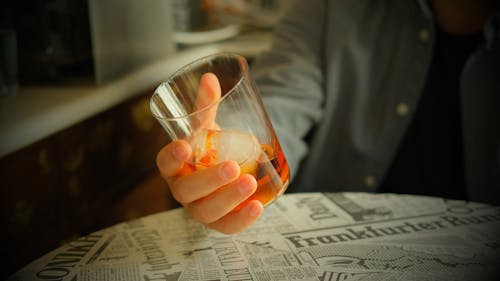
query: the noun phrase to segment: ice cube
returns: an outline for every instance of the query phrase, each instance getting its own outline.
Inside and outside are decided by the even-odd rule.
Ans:
[[[207,167],[221,162],[227,160],[234,160],[240,165],[241,173],[253,173],[257,167],[257,161],[260,155],[261,151],[260,145],[256,137],[250,134],[234,130],[205,130],[197,136],[197,140],[195,146],[195,162],[199,165]]]

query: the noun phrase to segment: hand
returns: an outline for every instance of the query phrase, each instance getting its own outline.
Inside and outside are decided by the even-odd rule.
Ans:
[[[240,174],[240,169],[237,163],[231,160],[226,161],[202,170],[190,172],[185,162],[191,157],[192,149],[188,142],[183,140],[177,140],[168,144],[158,153],[156,161],[159,171],[168,184],[173,197],[182,204],[194,219],[215,230],[228,234],[239,232],[247,228],[256,221],[263,211],[263,207],[259,200],[244,201],[256,191],[257,183],[253,176],[246,174]],[[199,97],[196,104],[201,108],[219,99],[221,95],[220,85],[215,75],[211,73],[203,74],[200,82]],[[203,127],[212,122],[211,126],[216,126],[213,121],[216,113],[214,109],[207,112]]]

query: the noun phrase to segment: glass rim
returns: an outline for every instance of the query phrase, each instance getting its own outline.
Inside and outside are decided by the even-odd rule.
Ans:
[[[172,74],[156,88],[153,94],[150,99],[150,108],[153,104],[153,97],[158,94],[157,91],[166,84],[173,81],[175,77],[177,77],[188,69],[192,68],[198,65],[202,65],[203,63],[212,59],[216,57],[223,57],[221,56],[238,59],[243,62],[243,68],[241,72],[241,75],[236,83],[229,90],[224,93],[221,93],[221,98],[216,102],[211,103],[197,110],[181,116],[175,117],[163,117],[159,116],[152,111],[151,111],[155,118],[167,121],[175,121],[189,118],[195,115],[197,115],[214,107],[219,105],[226,97],[230,96],[234,93],[236,88],[241,84],[245,76],[249,69],[248,63],[245,57],[239,54],[230,52],[220,52],[201,57],[183,66]]]

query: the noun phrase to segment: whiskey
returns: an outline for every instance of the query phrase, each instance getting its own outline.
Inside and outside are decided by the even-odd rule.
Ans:
[[[198,147],[193,150],[195,154],[193,163],[186,162],[180,173],[182,176],[190,174],[195,171],[208,168],[225,160],[232,159],[238,162],[242,174],[249,174],[255,177],[257,184],[257,190],[244,203],[250,200],[258,200],[265,206],[271,203],[286,190],[289,182],[289,167],[282,150],[274,135],[273,137],[274,141],[270,144],[259,144],[255,137],[245,133],[230,131],[207,130],[206,134],[203,135],[202,150]],[[241,204],[232,211],[240,210]],[[230,142],[226,141],[231,138]]]

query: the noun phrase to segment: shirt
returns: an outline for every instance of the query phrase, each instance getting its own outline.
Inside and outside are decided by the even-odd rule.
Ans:
[[[341,1],[311,0],[295,2],[275,30],[271,50],[257,57],[252,66],[252,72],[291,169],[292,180],[288,192],[299,191],[378,191],[401,142],[410,125],[425,87],[433,55],[435,32],[433,16],[426,1],[408,0],[397,1],[385,0],[363,0]],[[499,17],[497,13],[485,23],[483,35],[485,43],[466,59],[460,79],[460,113],[462,122],[464,155],[464,175],[470,200],[499,203],[500,197],[500,94],[498,74],[500,72]]]
[[[464,169],[463,140],[461,119],[459,82],[463,67],[467,58],[481,45],[483,38],[482,33],[466,35],[454,35],[446,33],[435,24],[436,36],[432,60],[423,93],[418,102],[417,109],[392,162],[380,186],[379,191],[398,193],[423,194],[463,200],[467,199]]]

